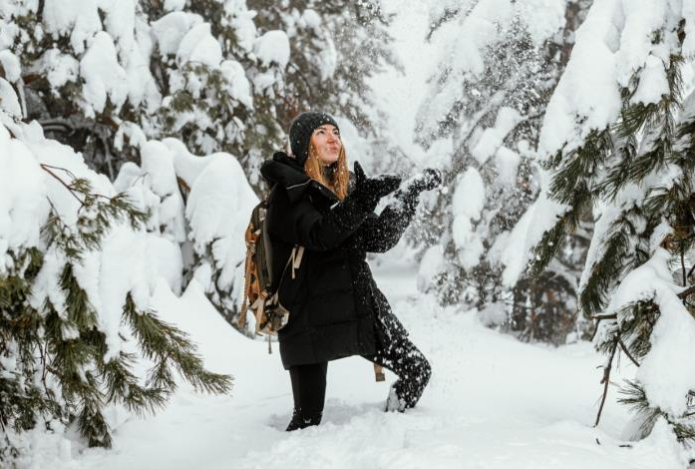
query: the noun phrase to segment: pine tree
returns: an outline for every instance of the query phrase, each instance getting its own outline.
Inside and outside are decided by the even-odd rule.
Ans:
[[[0,49],[6,48],[21,59],[23,73],[16,82],[24,117],[39,120],[48,135],[82,152],[93,168],[114,180],[124,161],[139,162],[138,144],[131,141],[141,133],[151,139],[180,138],[193,154],[228,153],[239,159],[253,186],[261,190],[258,169],[262,160],[284,145],[284,132],[298,112],[319,108],[346,117],[374,139],[384,117],[376,112],[367,82],[372,75],[387,66],[396,65],[386,28],[388,21],[376,2],[249,2],[250,11],[245,0],[213,0],[177,2],[95,3],[81,13],[79,22],[69,9],[58,16],[59,0],[30,3],[4,3],[0,9],[0,20],[7,34],[0,38]]]
[[[597,108],[599,118],[589,108],[568,117],[566,122],[577,122],[565,135],[551,135],[553,123],[561,115],[553,105],[577,90],[570,87],[572,76],[559,87],[549,109],[545,148],[555,151],[545,164],[553,176],[548,189],[549,198],[559,203],[558,215],[535,249],[531,266],[535,272],[542,271],[556,252],[560,239],[579,225],[584,214],[596,207],[599,211],[580,285],[580,311],[597,322],[596,347],[607,355],[603,378],[604,392],[597,420],[598,424],[608,389],[615,360],[623,352],[637,367],[637,375],[622,386],[620,401],[630,406],[636,413],[633,438],[647,437],[658,420],[666,421],[680,442],[695,440],[695,422],[693,418],[695,389],[683,383],[692,382],[692,371],[686,367],[673,365],[688,356],[695,336],[692,277],[695,220],[692,216],[695,144],[695,83],[684,82],[682,73],[693,39],[685,26],[695,20],[685,7],[664,4],[652,30],[640,30],[641,35],[626,35],[624,47],[635,55],[617,53],[616,65],[595,71],[605,75],[620,71],[614,84],[597,93],[608,110]],[[591,44],[607,13],[598,4],[590,11],[585,32],[578,37],[578,44]],[[625,15],[627,23],[654,12],[651,8],[626,12],[620,7],[608,12],[613,15]],[[578,94],[579,99],[591,99],[583,89]],[[583,48],[577,59],[578,63],[587,57]],[[573,77],[580,71],[572,67]]]
[[[162,320],[143,300],[143,285],[130,288],[120,297],[110,296],[110,302],[123,302],[117,317],[107,317],[106,306],[95,300],[94,283],[109,280],[99,278],[107,260],[103,244],[113,233],[137,237],[147,219],[147,214],[135,208],[123,193],[108,195],[97,192],[93,187],[96,176],[79,163],[79,156],[54,142],[30,137],[31,147],[26,146],[23,139],[37,128],[15,124],[12,133],[0,126],[0,141],[6,150],[1,157],[3,168],[14,169],[29,192],[25,194],[13,193],[17,186],[3,187],[11,203],[9,207],[10,231],[0,233],[3,249],[0,282],[0,424],[4,432],[0,446],[0,460],[7,461],[19,454],[14,439],[17,434],[38,426],[75,425],[90,446],[110,447],[112,438],[104,412],[106,406],[117,403],[136,413],[152,412],[164,406],[169,396],[177,387],[175,372],[201,392],[226,393],[231,389],[231,377],[207,371],[193,344],[184,332]],[[138,377],[134,367],[145,359],[152,365],[146,377]],[[66,167],[38,162],[34,153],[66,162]],[[95,272],[88,269],[100,262],[102,267]],[[41,226],[41,236],[32,236]]]
[[[480,310],[484,321],[516,335],[523,340],[538,340],[561,344],[574,328],[577,269],[588,242],[575,235],[558,240],[564,247],[541,278],[524,277],[513,283],[505,282],[503,258],[510,232],[530,204],[537,198],[539,189],[538,173],[533,160],[542,121],[542,111],[567,61],[567,53],[572,44],[572,32],[578,27],[590,1],[574,1],[566,6],[564,23],[557,23],[557,30],[539,33],[532,28],[534,20],[553,14],[542,9],[530,18],[522,5],[511,5],[497,13],[490,11],[488,2],[479,2],[468,8],[435,6],[432,12],[430,40],[445,40],[442,62],[431,79],[430,92],[421,106],[418,118],[418,142],[431,152],[440,152],[444,141],[450,142],[451,163],[445,169],[445,182],[455,190],[441,193],[433,203],[433,215],[419,238],[426,245],[438,242],[438,234],[444,229],[446,247],[440,273],[428,288],[434,289],[443,303],[463,302]],[[492,23],[495,32],[484,28]]]

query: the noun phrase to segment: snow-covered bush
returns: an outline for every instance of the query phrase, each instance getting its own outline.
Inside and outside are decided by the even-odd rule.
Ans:
[[[178,281],[185,286],[195,277],[213,304],[232,325],[236,325],[243,298],[245,249],[244,234],[253,208],[259,201],[247,180],[237,159],[227,153],[218,153],[203,157],[190,154],[181,140],[169,138],[162,141],[148,141],[141,144],[142,167],[130,163],[123,166],[115,183],[116,187],[129,195],[137,207],[150,213],[152,222],[148,224],[148,230],[160,237],[159,243],[172,251],[167,263],[178,267]]]
[[[624,386],[622,400],[637,411],[630,437],[639,438],[649,434],[657,421],[668,422],[679,441],[695,441],[694,399],[695,393],[695,369],[689,364],[695,338],[692,265],[694,259],[695,219],[692,212],[695,182],[695,76],[692,59],[695,55],[695,4],[688,1],[656,1],[636,4],[616,0],[596,1],[577,34],[576,43],[567,67],[548,105],[540,140],[540,157],[549,171],[540,196],[511,233],[524,246],[537,248],[520,250],[507,256],[506,277],[512,282],[527,262],[540,271],[550,261],[566,232],[576,228],[586,210],[594,210],[596,223],[580,283],[580,306],[583,312],[599,321],[595,344],[608,355],[603,382],[607,392],[612,362],[622,352],[639,366],[636,376]]]

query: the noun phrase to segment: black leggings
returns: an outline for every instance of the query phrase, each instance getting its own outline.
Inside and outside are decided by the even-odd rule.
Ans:
[[[363,357],[392,371],[400,378],[391,386],[403,408],[411,408],[415,406],[423,392],[431,376],[431,368],[426,358],[408,338],[405,330],[394,316],[389,316],[385,321],[377,320],[375,325],[376,355]],[[320,363],[294,366],[289,369],[292,385],[294,404],[293,416],[286,430],[290,431],[320,424],[324,407],[326,384],[327,362]]]
[[[285,431],[290,431],[307,427],[307,426],[318,425],[321,421],[325,398],[327,366],[327,362],[322,363],[293,366],[289,369],[292,386],[294,404],[293,417]]]

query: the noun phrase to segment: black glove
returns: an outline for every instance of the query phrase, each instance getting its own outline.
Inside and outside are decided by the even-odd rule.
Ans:
[[[401,182],[401,177],[390,175],[385,175],[372,178],[367,177],[358,162],[354,163],[355,182],[354,197],[357,198],[365,209],[371,212],[375,209],[380,199],[397,189]]]
[[[409,192],[415,192],[419,193],[426,190],[431,190],[442,184],[442,176],[441,171],[431,168],[427,168],[422,173],[417,175],[412,178],[412,181],[408,188]]]
[[[417,204],[418,198],[421,192],[427,190],[431,190],[442,184],[442,174],[440,170],[428,168],[421,173],[414,176],[404,183],[396,195],[396,198],[404,202],[409,209],[414,209]]]

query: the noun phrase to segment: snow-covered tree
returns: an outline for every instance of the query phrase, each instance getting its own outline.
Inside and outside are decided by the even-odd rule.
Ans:
[[[4,2],[0,7],[0,48],[12,51],[21,61],[23,72],[16,84],[24,117],[39,120],[48,135],[82,152],[90,166],[114,179],[124,161],[139,162],[138,144],[129,145],[140,133],[151,139],[179,138],[194,155],[224,151],[239,159],[253,185],[258,186],[259,163],[284,145],[284,133],[294,116],[307,109],[323,108],[347,119],[363,133],[377,129],[381,119],[373,105],[367,83],[370,77],[384,66],[395,65],[385,27],[388,20],[375,2],[275,2],[228,0],[153,2],[137,0],[90,2],[48,0],[44,2]]]
[[[137,414],[161,408],[177,386],[176,373],[202,392],[225,393],[231,388],[231,377],[207,371],[188,336],[161,318],[161,313],[153,310],[150,301],[159,278],[164,277],[175,290],[177,273],[166,261],[169,243],[144,229],[148,216],[122,192],[117,192],[106,177],[93,172],[73,149],[45,137],[39,123],[18,123],[19,100],[4,79],[0,79],[0,235],[0,424],[3,430],[0,445],[0,461],[16,456],[21,448],[21,433],[38,426],[56,430],[73,425],[91,446],[111,446],[110,422],[104,411],[116,403]],[[3,63],[15,60],[3,50]]]
[[[595,227],[580,283],[579,301],[582,312],[599,322],[594,344],[608,356],[603,375],[604,399],[609,386],[611,368],[617,355],[623,353],[638,366],[636,376],[624,384],[621,400],[637,412],[629,432],[634,439],[648,435],[659,421],[667,423],[681,442],[695,440],[694,404],[695,388],[695,369],[691,364],[695,335],[692,276],[694,259],[695,220],[693,213],[695,178],[695,83],[692,59],[695,55],[695,4],[687,1],[660,1],[630,4],[615,0],[596,1],[577,34],[576,43],[568,65],[548,105],[540,140],[540,157],[546,168],[541,194],[512,232],[518,253],[509,253],[505,275],[516,279],[528,262],[537,271],[542,270],[554,255],[566,233],[576,228],[587,210],[594,210]]]
[[[369,78],[387,66],[399,66],[390,46],[391,37],[386,29],[390,20],[382,10],[378,0],[368,0],[356,2],[306,0],[294,2],[274,2],[263,0],[249,0],[248,5],[259,13],[256,20],[259,29],[263,31],[278,29],[287,31],[291,44],[290,60],[285,80],[285,87],[276,105],[279,121],[286,129],[298,113],[311,109],[327,109],[336,114],[345,117],[366,130],[372,130],[376,117],[372,112],[373,100],[368,83]]]
[[[243,0],[195,2],[157,2],[118,1],[88,2],[48,0],[44,2],[4,2],[0,8],[1,35],[0,48],[7,48],[21,58],[23,73],[17,83],[24,116],[39,120],[47,133],[81,152],[94,168],[114,179],[122,162],[139,160],[135,148],[128,146],[133,128],[141,130],[150,138],[173,136],[182,139],[193,152],[206,154],[223,150],[239,156],[243,150],[246,132],[256,124],[251,115],[254,93],[241,61],[253,56],[254,48],[263,44],[263,38],[257,38],[251,12],[247,10]],[[258,66],[264,69],[282,69],[283,63],[263,63]],[[118,135],[125,133],[123,145],[115,146]]]
[[[431,280],[423,283],[424,289],[433,288],[444,303],[463,302],[481,309],[485,322],[517,333],[521,338],[562,343],[574,324],[574,294],[577,264],[582,252],[580,239],[568,237],[560,241],[566,246],[542,279],[524,278],[514,284],[506,284],[502,277],[504,265],[501,261],[512,228],[539,192],[538,173],[533,163],[544,107],[571,50],[573,34],[591,1],[555,2],[539,5],[523,2],[482,0],[477,2],[439,2],[432,8],[430,40],[442,45],[440,63],[430,80],[430,90],[421,106],[418,117],[417,139],[443,167],[447,183],[453,190],[442,192],[430,202],[433,215],[423,231],[422,241],[431,245],[432,233],[445,232],[445,249],[438,255],[439,247],[431,247],[427,264],[440,266],[429,273]]]

